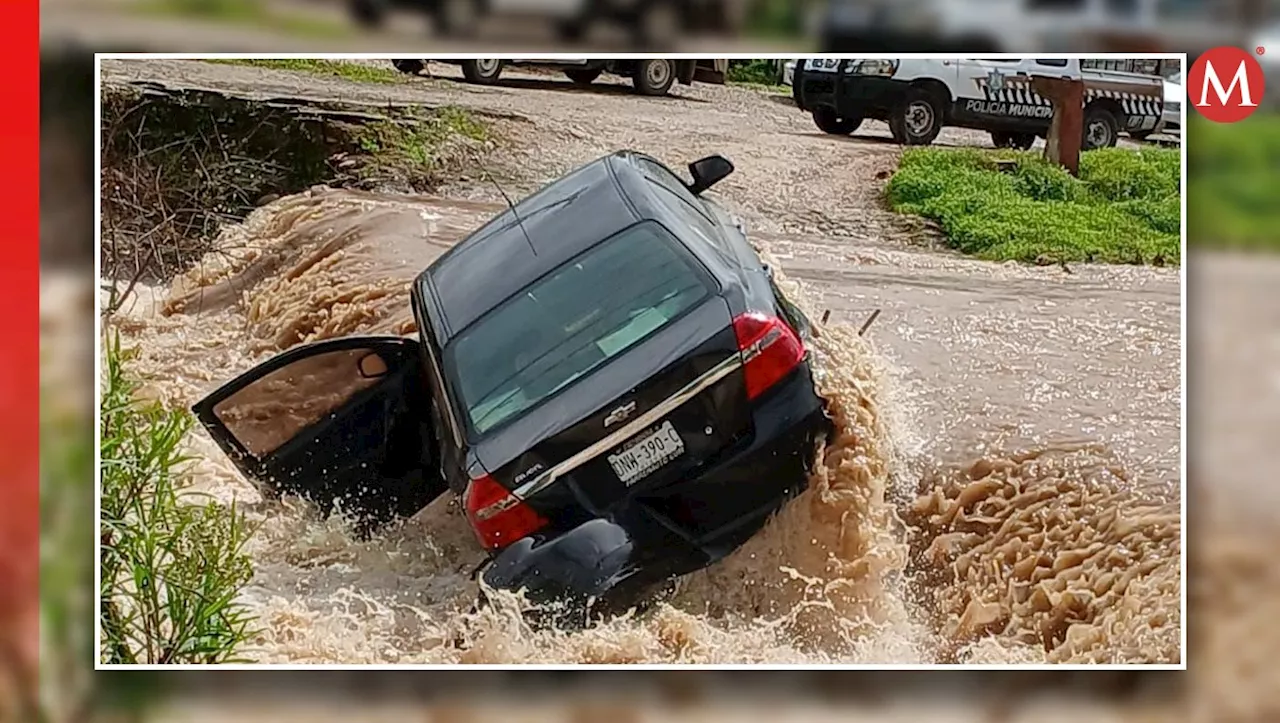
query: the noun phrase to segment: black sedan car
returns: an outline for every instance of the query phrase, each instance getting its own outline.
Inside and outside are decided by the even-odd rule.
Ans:
[[[304,495],[328,510],[336,503],[373,525],[415,512],[447,490],[459,495],[479,544],[491,553],[482,577],[493,588],[524,589],[532,600],[620,602],[723,557],[751,537],[782,504],[804,487],[816,440],[832,431],[823,401],[815,391],[806,344],[811,323],[781,294],[734,218],[701,194],[735,170],[727,159],[713,155],[690,164],[691,183],[648,155],[620,151],[584,165],[515,204],[442,255],[415,279],[410,293],[419,337],[351,337],[315,343],[284,352],[221,387],[193,407],[199,419],[245,474],[271,491]]]

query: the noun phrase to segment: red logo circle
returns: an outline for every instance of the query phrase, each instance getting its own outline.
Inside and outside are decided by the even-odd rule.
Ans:
[[[1261,103],[1265,87],[1265,77],[1262,67],[1253,55],[1240,48],[1225,46],[1212,49],[1199,56],[1188,73],[1185,88],[1189,104],[1208,120],[1221,123],[1231,123],[1240,121],[1252,114]]]

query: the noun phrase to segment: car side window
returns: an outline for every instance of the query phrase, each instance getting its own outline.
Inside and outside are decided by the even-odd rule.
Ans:
[[[358,394],[376,385],[388,369],[386,360],[371,349],[356,348],[338,350],[302,358],[261,377],[215,405],[213,411],[232,436],[238,440],[251,455],[260,458],[269,455],[313,425],[334,413]]]
[[[643,158],[637,158],[638,165],[647,178],[666,189],[682,202],[689,206],[689,209],[711,221],[710,217],[700,206],[700,201],[688,189],[684,182],[674,175],[672,171],[653,161]]]
[[[690,228],[720,252],[732,258],[732,255],[717,227],[706,211],[699,207],[701,202],[693,195],[683,183],[668,170],[657,164],[642,158],[637,158],[638,164],[648,180],[663,191],[660,195],[668,207],[687,220]]]

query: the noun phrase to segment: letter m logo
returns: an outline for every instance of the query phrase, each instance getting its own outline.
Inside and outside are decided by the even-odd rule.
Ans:
[[[1237,66],[1229,86],[1224,87],[1216,68],[1211,60],[1206,60],[1204,78],[1201,84],[1199,101],[1195,103],[1199,108],[1208,104],[1208,94],[1211,88],[1216,94],[1219,105],[1228,105],[1239,86],[1241,99],[1237,105],[1244,107],[1257,107],[1251,93],[1246,62],[1242,59]]]
[[[1223,123],[1237,122],[1252,114],[1258,107],[1265,91],[1265,78],[1261,65],[1252,54],[1240,48],[1220,47],[1211,50],[1198,57],[1187,76],[1187,91],[1191,103],[1200,114],[1211,121]]]

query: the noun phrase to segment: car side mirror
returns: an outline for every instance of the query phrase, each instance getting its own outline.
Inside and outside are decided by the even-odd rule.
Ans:
[[[374,379],[379,378],[387,374],[389,370],[386,362],[380,355],[375,352],[370,352],[358,358],[357,365],[358,371],[363,378],[370,379]]]
[[[689,190],[695,195],[700,194],[732,173],[735,169],[732,163],[725,157],[718,155],[713,155],[691,162],[688,167],[693,181],[689,186]]]

